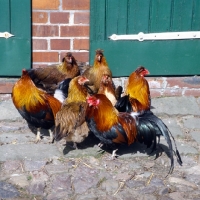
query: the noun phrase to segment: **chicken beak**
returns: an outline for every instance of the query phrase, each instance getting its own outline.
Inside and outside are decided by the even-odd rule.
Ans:
[[[146,74],[150,74],[150,73],[146,68],[145,72]]]

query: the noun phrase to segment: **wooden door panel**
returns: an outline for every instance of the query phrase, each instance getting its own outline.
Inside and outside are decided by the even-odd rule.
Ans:
[[[151,76],[171,75],[175,76],[180,75],[189,75],[200,74],[200,40],[184,41],[183,40],[178,42],[174,41],[158,41],[154,42],[148,41],[141,42],[133,41],[119,41],[115,42],[111,41],[103,42],[105,41],[97,41],[90,43],[92,49],[103,48],[108,63],[115,77],[124,76],[129,76],[138,66],[142,65],[146,67],[150,72]],[[95,51],[90,51],[91,63],[94,63],[94,59]]]
[[[130,40],[118,41],[109,40],[109,36],[113,34],[123,35],[130,34],[138,34],[139,32],[148,33],[156,33],[181,31],[200,31],[200,0],[147,0],[143,1],[137,0],[127,0],[123,1],[117,0],[92,0],[90,7],[91,11],[90,22],[90,64],[93,64],[95,51],[97,48],[103,48],[109,65],[115,77],[120,76],[128,76],[134,69],[140,65],[143,65],[150,70],[151,75],[155,76],[200,75],[200,39],[174,40],[158,40],[144,41]]]
[[[174,3],[173,8],[173,12],[172,31],[190,31],[193,19],[193,2],[195,1],[187,0],[175,0]],[[198,1],[200,0],[196,0]]]
[[[0,75],[7,76],[20,76],[21,74],[22,69],[26,68],[27,69],[31,67],[30,64],[30,41],[27,41],[27,39],[18,39],[10,38],[6,41],[0,40],[0,49],[4,49],[4,52],[0,52]],[[2,55],[3,53],[3,57]]]
[[[5,15],[0,21],[0,32],[4,32],[7,31],[15,36],[7,39],[3,38],[0,38],[0,76],[20,76],[23,68],[31,68],[31,4],[31,0],[12,0],[8,1],[6,0],[2,0],[0,4],[0,13],[0,17],[5,14]],[[3,15],[1,12],[3,10]]]
[[[0,20],[1,18],[0,23],[0,32],[10,31],[10,8],[9,10],[10,6],[10,2],[7,0],[1,0],[0,3]]]

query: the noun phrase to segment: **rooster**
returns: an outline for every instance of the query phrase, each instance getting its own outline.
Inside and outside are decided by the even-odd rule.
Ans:
[[[148,148],[152,146],[154,151],[157,145],[157,141],[156,137],[164,136],[166,140],[169,147],[169,151],[171,163],[171,167],[170,168],[169,173],[172,173],[174,166],[173,149],[170,137],[169,135],[170,133],[168,129],[164,123],[152,113],[150,111],[141,118],[138,119],[128,113],[122,112],[118,112],[116,108],[112,104],[107,97],[103,94],[94,94],[87,98],[86,119],[87,124],[91,132],[93,132],[96,137],[100,140],[102,144],[114,145],[115,144],[125,144],[129,145],[137,141],[145,144]],[[180,165],[183,164],[182,163],[177,147],[175,154]],[[115,149],[112,156],[114,157],[116,151]]]
[[[151,99],[150,94],[149,85],[147,81],[144,77],[145,75],[149,74],[149,71],[142,66],[140,67],[139,67],[129,76],[125,90],[125,96],[121,97],[118,101],[116,105],[116,108],[121,112],[129,112],[142,113],[147,110],[150,110],[151,103]]]
[[[80,71],[75,59],[72,53],[68,52],[64,58],[63,59],[61,64],[48,66],[47,67],[32,69],[28,70],[29,75],[37,87],[38,87],[46,91],[51,94],[53,94],[58,87],[60,82],[68,78],[73,78],[79,75],[80,73]]]
[[[85,121],[86,101],[87,93],[87,89],[82,85],[87,81],[89,80],[84,77],[80,76],[73,78],[70,83],[68,92],[68,96],[65,100],[60,111],[57,113],[55,121],[54,138],[57,141],[62,140],[60,139],[65,138],[66,142],[72,142],[74,143],[73,147],[77,149],[77,143],[81,143],[88,135],[89,130]]]
[[[108,66],[106,59],[103,53],[103,50],[98,49],[97,48],[93,66],[93,67],[86,69],[88,70],[83,71],[85,72],[81,75],[87,78],[89,80],[86,84],[92,89],[94,93],[97,93],[99,89],[101,81],[103,75],[109,75],[112,79],[112,73]]]
[[[22,70],[22,75],[20,79],[14,84],[12,91],[12,99],[13,103],[18,111],[21,115],[28,123],[28,124],[33,126],[37,128],[37,132],[36,141],[37,142],[41,139],[40,136],[40,128],[49,129],[54,126],[54,120],[57,112],[60,110],[61,106],[61,102],[49,94],[45,91],[36,87],[34,83],[31,79],[29,75],[27,70],[23,69],[25,70]],[[52,138],[52,135],[50,131],[50,135]]]

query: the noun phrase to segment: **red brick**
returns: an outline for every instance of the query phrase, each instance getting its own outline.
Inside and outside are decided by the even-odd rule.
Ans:
[[[47,23],[48,20],[48,16],[47,12],[32,12],[32,23]]]
[[[0,83],[0,93],[3,94],[7,94],[12,92],[12,90],[14,83],[8,82],[4,83]]]
[[[32,49],[35,50],[47,50],[47,40],[43,39],[32,39]]]
[[[89,10],[90,8],[90,0],[81,0],[83,1],[79,0],[62,0],[63,2],[62,1],[63,9],[66,10]]]
[[[167,96],[165,97],[172,96],[182,96],[182,94],[183,90],[181,89],[172,89],[168,88],[170,89],[166,89],[162,92],[162,96]]]
[[[200,81],[200,77],[195,76],[197,77],[191,76],[193,77],[171,77],[167,78],[167,83],[168,81],[167,87],[173,87],[177,86],[182,88],[186,87],[191,88],[199,88]]]
[[[199,97],[200,95],[200,89],[186,89],[184,93],[185,96],[192,96]]]
[[[33,36],[41,37],[56,36],[58,36],[59,32],[59,30],[58,26],[42,25],[33,25],[32,28],[32,36],[35,37]]]
[[[89,26],[62,26],[60,27],[61,31],[61,36],[76,37],[89,37]]]
[[[59,0],[32,0],[32,8],[33,10],[37,9],[42,10],[40,9],[47,10],[57,10],[59,8],[60,2]]]
[[[70,49],[70,40],[68,39],[53,39],[50,41],[51,49],[54,50],[63,50]]]
[[[74,44],[73,49],[78,50],[89,50],[89,39],[74,39]]]
[[[162,85],[163,81],[162,80],[158,80],[154,79],[153,80],[147,79],[148,83],[149,83],[149,87],[152,88],[156,89],[157,88],[162,88]]]
[[[33,62],[58,62],[58,53],[56,52],[33,52],[32,56],[33,58]]]
[[[89,12],[75,12],[74,15],[74,24],[89,24],[90,20],[88,19],[90,19]]]
[[[89,62],[89,52],[72,52],[72,54],[75,58],[77,61],[84,62]],[[66,50],[66,52],[62,52],[60,58],[61,56],[61,59],[64,57],[67,52]]]
[[[50,22],[53,23],[59,23],[57,24],[61,23],[65,23],[68,24],[69,22],[69,13],[67,12],[61,12],[63,13],[59,12],[55,12],[57,13],[54,12],[52,13],[50,13]]]
[[[154,89],[150,89],[150,94],[152,99],[153,98],[160,97],[161,95],[161,90]]]
[[[73,53],[75,57],[78,61],[85,62],[89,62],[89,52],[75,52]]]

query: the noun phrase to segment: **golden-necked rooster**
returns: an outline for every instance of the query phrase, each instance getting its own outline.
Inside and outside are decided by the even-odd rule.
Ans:
[[[85,121],[86,100],[87,94],[87,90],[83,85],[85,81],[89,81],[84,77],[80,76],[73,78],[70,83],[68,92],[68,96],[65,100],[59,112],[57,113],[55,121],[54,138],[57,142],[63,138],[68,142],[73,142],[75,147],[77,148],[76,144],[81,142],[88,136],[89,130]]]
[[[60,110],[61,106],[61,102],[46,92],[41,89],[37,88],[31,79],[29,75],[27,70],[23,69],[25,70],[22,70],[22,74],[21,78],[17,81],[13,87],[12,92],[12,100],[16,108],[24,119],[31,125],[37,128],[37,132],[36,141],[37,142],[41,139],[40,136],[40,128],[49,129],[54,126],[54,120],[57,112]],[[51,131],[50,133],[50,137],[51,135]]]
[[[172,173],[174,166],[173,149],[171,141],[169,134],[171,134],[165,124],[158,118],[150,112],[143,114],[146,115],[141,118],[136,118],[128,113],[122,112],[118,112],[116,108],[112,104],[107,97],[103,94],[94,94],[87,98],[87,107],[85,117],[86,115],[86,121],[89,128],[91,132],[93,132],[96,137],[100,140],[102,144],[106,144],[110,145],[117,144],[125,144],[129,145],[137,141],[145,144],[148,148],[153,146],[153,150],[155,150],[157,143],[156,137],[164,136],[166,140],[169,147],[169,153],[171,162],[171,166],[169,172]],[[182,162],[178,151],[176,147],[176,152],[175,154],[180,165],[182,164]]]
[[[99,89],[101,81],[103,75],[109,75],[112,79],[112,73],[108,66],[106,59],[103,53],[103,50],[98,49],[97,51],[96,49],[96,53],[93,66],[84,71],[84,72],[85,73],[81,74],[90,80],[86,83],[91,88],[94,93],[97,93]]]
[[[28,70],[29,75],[37,87],[38,87],[46,91],[51,94],[55,93],[54,92],[58,87],[60,82],[68,78],[73,78],[79,75],[80,73],[80,71],[75,59],[72,53],[68,52],[64,58],[63,59],[61,64],[48,66],[47,67],[32,69]]]
[[[139,67],[129,76],[126,87],[125,88],[125,96],[121,97],[118,101],[116,105],[116,108],[121,112],[130,112],[132,111],[138,113],[142,113],[143,111],[150,110],[151,103],[151,99],[150,94],[149,85],[147,81],[144,77],[145,75],[149,74],[149,71],[142,66],[140,67]]]

